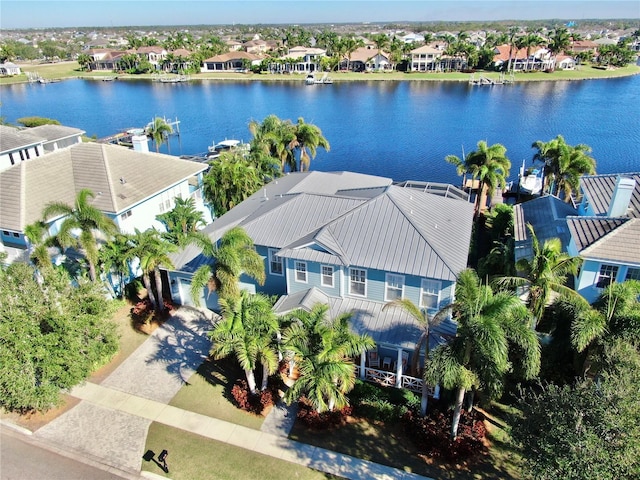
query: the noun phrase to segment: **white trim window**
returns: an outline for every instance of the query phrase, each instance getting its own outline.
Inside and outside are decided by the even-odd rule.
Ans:
[[[635,268],[629,267],[627,270],[626,276],[625,277],[625,281],[634,280],[640,281],[640,268]]]
[[[402,299],[404,291],[404,283],[405,277],[402,275],[394,274],[390,273],[386,273],[385,301],[392,301],[398,299]]]
[[[275,249],[268,249],[269,274],[281,276],[283,275],[283,258],[276,256],[277,250]]]
[[[329,265],[321,265],[321,285],[327,287],[334,287],[334,267]]]
[[[598,288],[605,288],[615,281],[616,279],[619,267],[617,265],[605,264],[601,264],[600,269],[596,278],[595,286]]]
[[[302,261],[296,261],[294,262],[295,274],[295,281],[303,283],[307,283],[307,263]]]
[[[362,296],[366,296],[366,277],[367,273],[365,269],[355,268],[350,268],[349,271],[350,279],[349,288],[349,292],[351,295]]]
[[[421,286],[420,307],[425,308],[429,310],[436,310],[439,308],[440,300],[441,282],[436,280],[421,279]]]

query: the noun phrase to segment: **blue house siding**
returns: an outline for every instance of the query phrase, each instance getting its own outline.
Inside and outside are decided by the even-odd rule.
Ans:
[[[256,290],[269,295],[282,295],[286,293],[286,278],[284,274],[282,275],[272,274],[270,269],[268,252],[270,248],[263,246],[256,246],[256,250],[263,259],[265,267],[265,281],[264,285],[260,286],[253,279],[243,276],[241,280],[247,283],[251,283],[255,286]]]

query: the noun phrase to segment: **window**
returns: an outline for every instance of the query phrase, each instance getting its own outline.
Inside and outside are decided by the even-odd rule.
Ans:
[[[331,266],[327,266],[323,265],[321,268],[321,286],[334,287],[334,268]]]
[[[619,267],[615,265],[601,264],[600,270],[596,279],[596,288],[604,288],[611,284],[611,283],[615,281]]]
[[[636,280],[640,281],[640,268],[628,268],[627,273],[625,279],[625,281],[630,280]]]
[[[307,266],[306,262],[296,261],[295,264],[295,277],[296,281],[304,283],[307,283]]]
[[[120,215],[121,220],[125,220],[131,216],[132,215],[132,211],[130,210],[127,211]]]
[[[420,306],[432,310],[437,310],[439,307],[441,284],[441,282],[433,280],[422,279],[421,284],[421,295]]]
[[[366,296],[366,270],[362,269],[352,268],[349,270],[350,274],[350,282],[349,293],[353,295]]]
[[[273,249],[268,249],[269,270],[270,274],[277,275],[283,275],[283,259],[276,256],[277,250]]]
[[[391,301],[403,298],[404,277],[405,276],[401,275],[386,273],[386,280],[385,301]]]
[[[13,157],[13,154],[11,153],[9,153],[9,157],[11,165],[15,165],[15,161]]]

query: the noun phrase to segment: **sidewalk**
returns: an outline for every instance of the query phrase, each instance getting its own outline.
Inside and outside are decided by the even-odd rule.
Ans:
[[[71,395],[103,409],[116,409],[130,417],[144,419],[149,422],[153,421],[184,430],[215,440],[335,475],[354,480],[368,479],[385,480],[408,479],[426,479],[421,476],[328,450],[293,441],[281,436],[252,429],[174,407],[152,400],[139,397],[91,383],[87,383],[72,390]]]

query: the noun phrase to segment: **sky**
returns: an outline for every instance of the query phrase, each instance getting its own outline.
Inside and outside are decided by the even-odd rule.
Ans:
[[[572,20],[604,18],[609,19],[640,18],[640,0],[565,0],[557,1],[535,0],[395,0],[274,0],[266,1],[244,0],[115,0],[104,1],[84,0],[61,1],[55,0],[0,0],[0,29],[63,27],[106,27],[161,25],[271,24],[333,23],[423,21],[522,20],[555,19]]]

